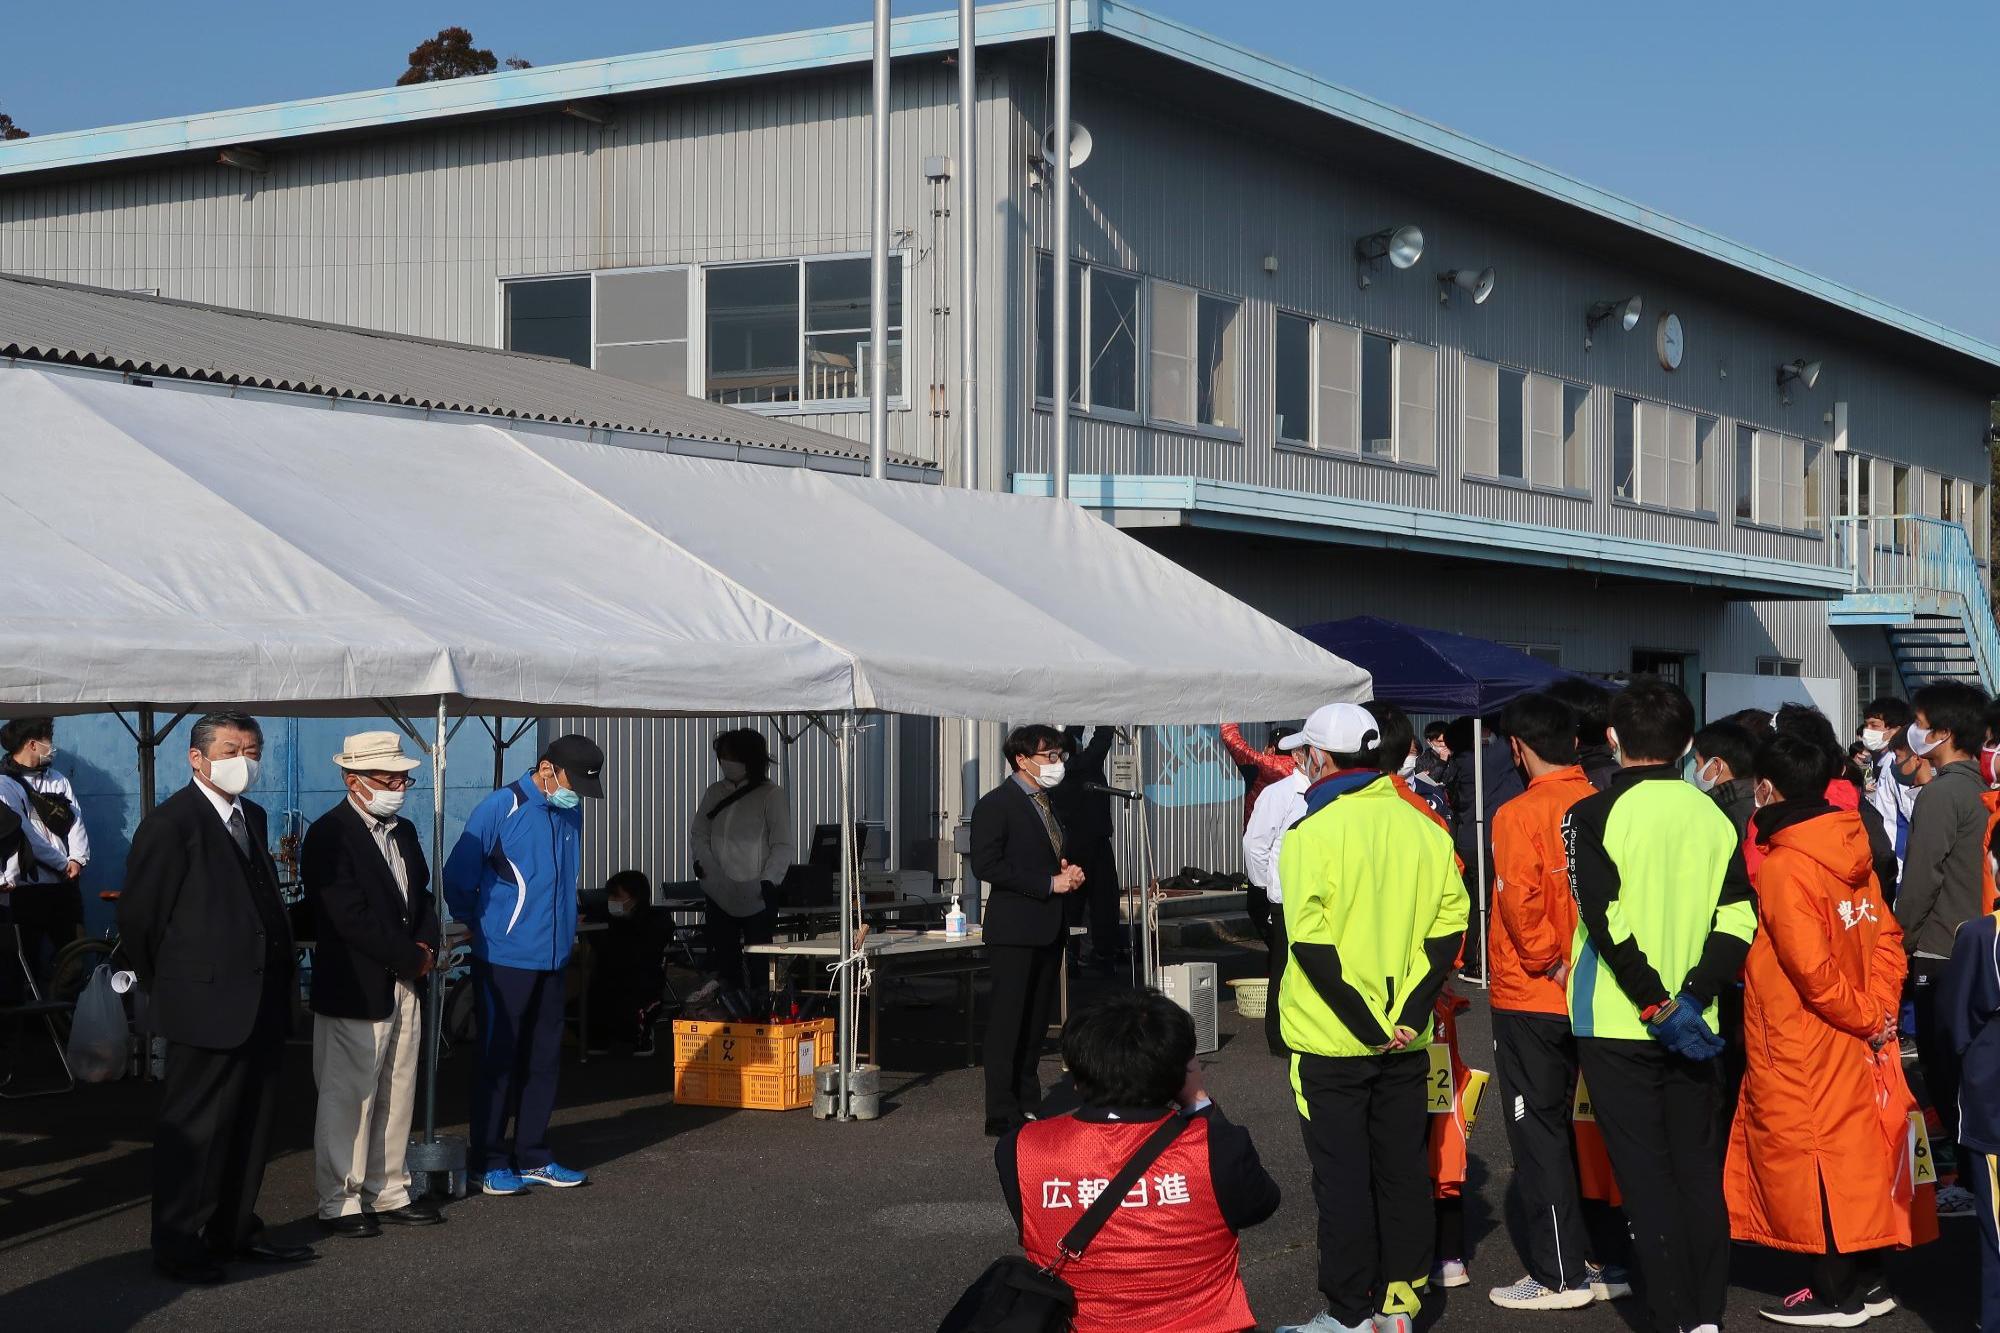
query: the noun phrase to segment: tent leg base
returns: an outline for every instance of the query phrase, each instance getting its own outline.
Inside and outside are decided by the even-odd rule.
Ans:
[[[411,1178],[412,1197],[430,1196],[441,1199],[463,1199],[469,1192],[467,1140],[457,1136],[439,1136],[433,1143],[413,1138],[408,1146],[406,1162]]]

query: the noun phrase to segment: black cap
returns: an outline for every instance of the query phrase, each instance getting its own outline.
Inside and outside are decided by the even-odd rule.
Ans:
[[[568,776],[570,787],[583,797],[603,798],[602,775],[605,759],[602,749],[591,739],[576,733],[560,736],[548,746],[545,756],[551,764]]]

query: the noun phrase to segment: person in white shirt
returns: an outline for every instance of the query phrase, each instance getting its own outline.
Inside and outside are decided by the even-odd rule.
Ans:
[[[1895,846],[1899,873],[1909,825],[1919,787],[1901,780],[1892,742],[1912,721],[1911,707],[1903,700],[1889,695],[1868,702],[1864,707],[1864,717],[1859,739],[1870,757],[1876,785],[1866,797],[1881,816],[1885,830]]]
[[[1289,953],[1282,907],[1282,887],[1278,876],[1279,855],[1285,833],[1305,814],[1305,795],[1309,782],[1303,773],[1295,769],[1290,775],[1273,780],[1256,798],[1242,840],[1245,872],[1272,904],[1271,927],[1265,1025],[1268,1046],[1273,1054],[1288,1055],[1279,1031],[1278,996]]]
[[[691,839],[695,870],[707,899],[704,928],[708,965],[716,983],[690,995],[690,1004],[709,998],[716,988],[739,991],[744,984],[744,946],[771,941],[776,923],[775,890],[795,861],[795,838],[790,807],[784,791],[769,778],[770,757],[764,735],[750,728],[720,733],[713,745],[722,777],[703,793],[692,821]]]
[[[88,833],[70,780],[50,766],[56,751],[51,717],[17,718],[0,727],[0,799],[21,820],[22,837],[0,864],[0,903],[11,902],[11,918],[20,929],[22,949],[39,982],[45,982],[56,951],[78,936],[83,920],[79,879],[90,858]]]

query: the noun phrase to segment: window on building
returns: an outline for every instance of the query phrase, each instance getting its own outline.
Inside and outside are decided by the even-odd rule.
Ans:
[[[1947,522],[1953,521],[1955,517],[1954,500],[1954,482],[1951,478],[1937,477],[1937,517]]]
[[[1040,401],[1052,401],[1053,393],[1053,258],[1048,252],[1037,254],[1036,285],[1036,363],[1035,396]],[[1083,397],[1082,355],[1083,297],[1085,266],[1072,264],[1069,271],[1070,299],[1069,312],[1068,375],[1071,404],[1081,404]]]
[[[587,276],[515,279],[503,283],[503,346],[509,350],[560,357],[586,367],[592,365],[591,278]]]
[[[1313,443],[1312,405],[1314,397],[1314,339],[1313,320],[1279,311],[1275,319],[1274,342],[1274,385],[1275,437],[1281,442],[1308,445]]]
[[[1617,394],[1614,400],[1614,434],[1613,461],[1617,498],[1632,503],[1690,514],[1714,514],[1714,484],[1709,461],[1715,450],[1717,419]]]
[[[1688,682],[1691,655],[1680,651],[1634,648],[1632,655],[1632,675],[1654,675],[1664,682],[1684,689]]]
[[[1884,697],[1902,697],[1903,693],[1897,668],[1892,665],[1864,665],[1855,667],[1857,709],[1864,708],[1873,700]]]
[[[1532,374],[1469,358],[1465,361],[1466,470],[1469,475],[1518,481],[1543,489],[1588,489],[1589,388],[1552,377]]]
[[[1987,486],[1976,485],[1972,487],[1968,520],[1968,528],[1976,558],[1983,563],[1991,562],[1989,490]]]
[[[1799,660],[1777,657],[1760,657],[1757,661],[1757,674],[1761,676],[1774,677],[1797,677],[1801,675],[1802,664]]]
[[[1355,328],[1321,321],[1315,327],[1318,386],[1315,446],[1322,449],[1352,454],[1360,452],[1361,386],[1361,333]]]
[[[1818,532],[1824,528],[1823,446],[1792,436],[1739,425],[1737,451],[1737,516],[1741,521],[1798,532]]]
[[[1135,275],[1075,262],[1069,268],[1070,298],[1069,378],[1071,403],[1082,410],[1136,415],[1139,408],[1139,327],[1140,281]],[[1053,256],[1044,251],[1037,255],[1036,288],[1036,399],[1049,402],[1053,391],[1053,354],[1051,337]]]
[[[1361,450],[1366,457],[1393,458],[1395,451],[1394,426],[1394,340],[1365,332],[1361,339]]]
[[[1149,416],[1160,422],[1235,430],[1241,429],[1241,303],[1155,279],[1151,284],[1151,319],[1149,345]]]
[[[595,365],[598,370],[622,378],[684,393],[688,384],[688,270],[684,268],[606,270],[595,275]]]
[[[713,401],[736,405],[829,404],[865,400],[869,394],[870,263],[867,258],[831,258],[710,267],[705,272],[706,395]],[[903,262],[890,264],[887,355],[890,396],[900,397],[903,390]]]
[[[1410,342],[1400,342],[1395,345],[1394,363],[1395,367],[1397,415],[1395,433],[1395,456],[1398,462],[1427,467],[1436,465],[1437,352],[1428,345]]]

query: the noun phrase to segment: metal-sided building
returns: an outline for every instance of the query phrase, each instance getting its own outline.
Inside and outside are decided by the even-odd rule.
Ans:
[[[2000,642],[1988,604],[1988,409],[2000,376],[2000,349],[1144,10],[1110,0],[1075,0],[1074,114],[1092,140],[1074,171],[1071,495],[1243,599],[1293,624],[1367,612],[1503,640],[1581,671],[1659,671],[1719,711],[1759,677],[1798,676],[1845,727],[1864,697],[1949,673],[2000,686]],[[24,140],[0,148],[0,269],[415,335],[561,354],[608,372],[860,440],[868,423],[869,31],[858,25]],[[960,476],[955,389],[969,370],[979,383],[980,484],[1029,493],[1051,488],[1050,181],[1040,148],[1049,118],[1051,3],[1016,0],[980,10],[974,217],[954,215],[957,21],[947,13],[894,24],[890,448]],[[1148,765],[1165,860],[1231,865],[1239,783],[1208,731],[1159,734]],[[889,855],[904,858],[958,815],[958,782],[925,778],[886,819]],[[648,758],[640,793],[694,780],[669,723],[621,728],[613,745]],[[954,731],[910,726],[883,767],[954,773]],[[673,870],[673,829],[653,828],[607,848]],[[965,242],[976,243],[980,302],[960,310],[951,274]],[[959,320],[977,321],[978,365],[959,365]],[[910,614],[923,614],[923,571],[909,570]]]

